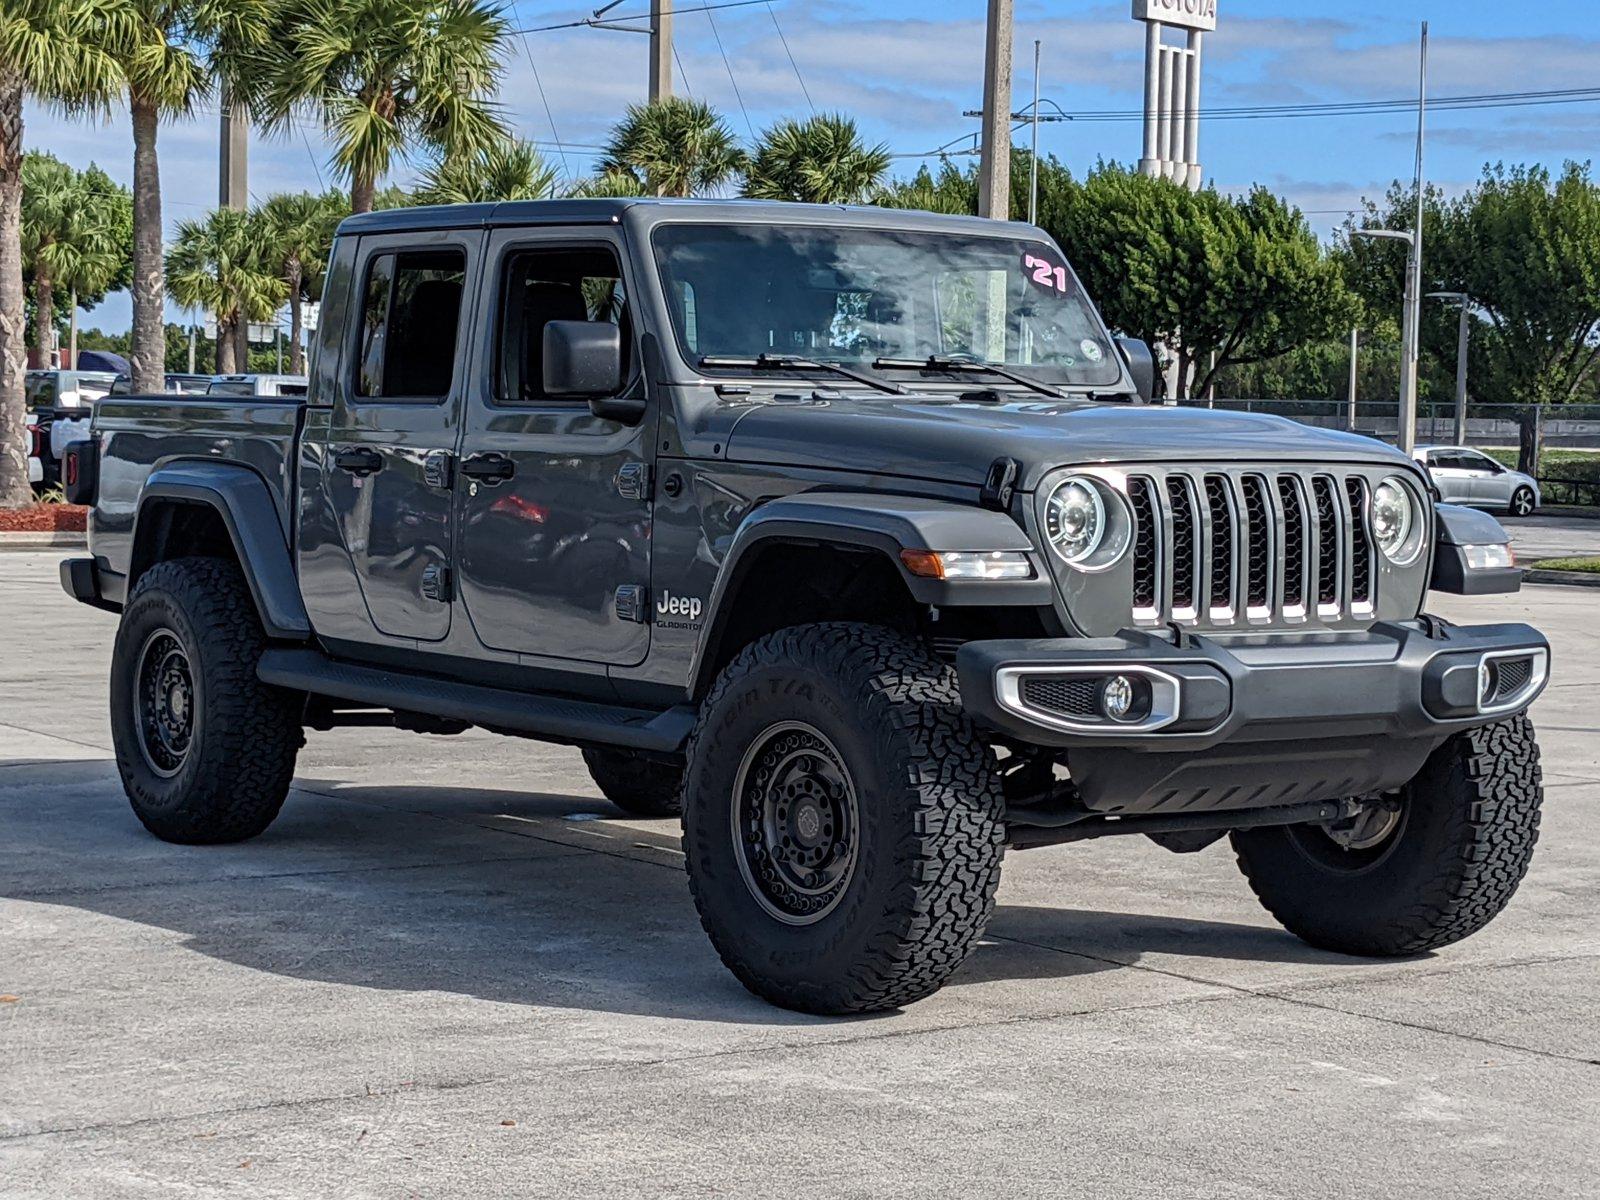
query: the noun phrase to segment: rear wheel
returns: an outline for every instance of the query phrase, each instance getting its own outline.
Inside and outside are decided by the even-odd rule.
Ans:
[[[583,750],[583,759],[595,783],[609,801],[631,815],[650,818],[678,816],[682,811],[680,793],[683,774],[683,767],[644,758],[635,753],[606,749],[592,748]]]
[[[1330,825],[1301,825],[1234,832],[1232,839],[1240,866],[1263,905],[1289,930],[1316,947],[1375,957],[1414,954],[1451,944],[1481,929],[1508,903],[1527,870],[1538,834],[1542,793],[1538,751],[1531,722],[1521,715],[1454,735],[1434,752],[1417,776],[1397,794],[1370,805],[1355,819]]]
[[[255,666],[266,643],[249,590],[236,564],[217,559],[189,558],[159,563],[141,575],[124,610],[113,650],[110,718],[118,768],[134,812],[150,831],[164,840],[189,844],[226,843],[254,837],[271,824],[287,795],[301,738],[301,697],[259,682]]]
[[[1532,489],[1522,485],[1514,492],[1508,507],[1509,514],[1519,516],[1528,516],[1534,512],[1536,505],[1536,499]]]
[[[961,710],[953,671],[921,645],[884,628],[831,622],[782,630],[751,644],[724,670],[707,698],[691,742],[685,785],[685,848],[690,884],[704,926],[725,964],[753,992],[780,1006],[830,1015],[901,1007],[935,992],[964,959],[990,919],[1003,851],[1003,804],[994,760]]]

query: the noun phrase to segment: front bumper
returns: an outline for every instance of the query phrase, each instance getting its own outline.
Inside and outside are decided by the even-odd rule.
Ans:
[[[1364,631],[1294,635],[1184,636],[1181,641],[1133,630],[1113,638],[978,641],[960,647],[957,665],[964,709],[981,725],[1021,743],[1062,750],[1087,807],[1124,812],[1260,807],[1389,790],[1411,778],[1434,748],[1452,733],[1518,713],[1535,699],[1548,679],[1549,647],[1544,637],[1526,624],[1456,626],[1427,617],[1416,621],[1379,623]],[[1144,697],[1127,721],[1113,721],[1097,706],[1100,682],[1122,674]]]

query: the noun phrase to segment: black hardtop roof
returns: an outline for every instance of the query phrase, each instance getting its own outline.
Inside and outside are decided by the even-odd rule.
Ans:
[[[659,221],[811,223],[900,228],[994,236],[1038,236],[1038,231],[1023,223],[870,206],[824,205],[748,199],[688,199],[651,197],[538,200],[389,209],[351,216],[342,222],[338,232],[345,235],[497,226],[620,223],[632,209],[630,222],[643,217],[648,224]]]

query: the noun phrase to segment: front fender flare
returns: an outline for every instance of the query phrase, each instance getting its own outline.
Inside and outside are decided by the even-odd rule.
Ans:
[[[696,692],[707,681],[700,678],[715,655],[728,619],[728,609],[756,556],[751,552],[775,543],[840,546],[880,553],[893,564],[915,602],[940,607],[973,606],[1050,607],[1054,600],[1053,585],[1026,532],[1005,513],[951,501],[876,493],[804,492],[768,501],[751,512],[738,528],[721,565],[708,605],[709,616],[697,643],[690,674]],[[937,580],[911,575],[898,556],[904,548],[943,551],[1005,550],[1027,553],[1034,575],[1028,580]]]
[[[152,471],[141,494],[133,531],[134,556],[130,563],[129,588],[148,563],[141,560],[141,530],[149,513],[163,503],[200,504],[215,510],[225,526],[267,636],[273,640],[308,641],[312,632],[289,552],[288,541],[267,484],[252,469],[238,464],[176,461]]]

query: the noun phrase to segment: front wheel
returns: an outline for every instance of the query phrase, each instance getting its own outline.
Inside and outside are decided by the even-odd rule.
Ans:
[[[1531,720],[1521,715],[1454,735],[1441,745],[1400,793],[1371,804],[1355,819],[1330,825],[1301,825],[1236,831],[1231,837],[1241,868],[1264,907],[1292,933],[1320,948],[1367,956],[1413,955],[1460,941],[1484,926],[1507,905],[1527,870],[1537,838],[1543,794],[1538,751]]]
[[[1509,514],[1521,517],[1529,516],[1535,511],[1536,499],[1533,490],[1525,486],[1521,486],[1514,492],[1508,507]]]
[[[123,613],[112,654],[110,721],[119,772],[135,814],[150,831],[164,840],[191,845],[241,841],[261,833],[277,815],[287,795],[301,738],[299,696],[259,682],[255,666],[266,643],[249,589],[237,565],[217,559],[187,558],[158,563],[140,576]]]
[[[962,712],[953,671],[920,644],[884,628],[830,622],[781,630],[747,647],[722,673],[704,704],[690,746],[685,788],[684,841],[690,885],[704,927],[725,964],[749,990],[779,1006],[821,1014],[857,1013],[899,1007],[934,993],[963,961],[990,919],[1003,851],[1003,801],[992,756]]]

